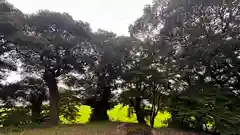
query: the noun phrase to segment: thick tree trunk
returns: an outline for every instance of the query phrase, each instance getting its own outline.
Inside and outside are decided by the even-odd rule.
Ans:
[[[32,104],[32,109],[31,107],[32,115],[32,122],[39,123],[40,123],[41,115],[41,105],[36,104]]]
[[[105,87],[103,90],[103,91],[100,98],[102,99],[100,101],[96,101],[96,103],[94,107],[93,112],[91,117],[91,121],[108,121],[109,119],[107,112],[110,107],[108,100],[109,100],[110,95],[111,91],[110,87]]]
[[[41,107],[40,107],[36,105],[34,105],[34,107],[33,105],[31,109],[32,113],[32,122],[39,123],[40,123],[41,115]]]
[[[108,121],[109,119],[108,115],[107,114],[108,109],[110,109],[109,100],[111,93],[111,89],[108,85],[109,82],[106,79],[106,78],[105,74],[101,74],[97,73],[98,79],[98,91],[96,95],[95,102],[95,104],[91,107],[93,108],[93,112],[91,117],[91,121]],[[103,70],[105,70],[104,68]]]
[[[57,85],[56,81],[48,85],[49,91],[50,109],[50,120],[53,125],[58,125],[59,123],[59,94]]]
[[[104,105],[99,104],[99,106],[95,107],[93,110],[93,112],[91,117],[91,121],[108,121],[109,117],[108,119],[107,110],[109,110],[105,107],[104,106]]]
[[[146,122],[144,118],[145,118],[144,111],[141,107],[141,98],[136,98],[136,102],[134,106],[134,108],[136,112],[137,119],[139,124],[146,124]]]
[[[140,111],[136,111],[136,113],[137,119],[139,124],[146,124],[143,113]]]
[[[58,125],[59,123],[59,106],[60,108],[59,101],[60,99],[58,90],[56,78],[57,76],[55,72],[56,71],[49,70],[47,71],[45,71],[44,78],[45,82],[46,81],[49,91],[50,108],[50,123],[54,125]]]
[[[35,98],[34,96],[31,102],[32,104],[31,110],[32,112],[32,121],[38,123],[40,123],[42,118],[41,117],[41,111],[42,111],[41,109],[43,101],[44,101],[45,91],[43,91],[39,96],[38,94]]]

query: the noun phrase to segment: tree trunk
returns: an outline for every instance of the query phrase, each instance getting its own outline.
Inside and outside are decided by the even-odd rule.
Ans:
[[[99,104],[99,106],[96,106],[93,110],[93,112],[91,117],[91,121],[108,121],[109,117],[108,119],[107,111],[108,109],[102,105]]]
[[[100,101],[96,101],[96,104],[95,104],[93,112],[91,117],[91,121],[108,121],[109,119],[107,112],[110,107],[108,100],[109,100],[110,95],[111,91],[110,87],[104,87],[103,92],[101,95],[100,99],[101,97],[101,100]]]
[[[49,70],[49,68],[46,72],[45,70],[44,79],[46,81],[49,91],[50,108],[50,123],[54,125],[58,125],[59,123],[59,106],[60,108],[59,101],[60,100],[57,84],[56,77],[58,77],[58,74],[57,76],[54,70]]]
[[[177,118],[177,112],[175,111],[171,111],[171,119],[169,121],[169,125],[168,123],[169,127],[173,127],[171,128],[179,127],[177,126],[181,123],[180,122]]]
[[[176,115],[177,115],[175,111],[172,111],[171,114],[171,121],[173,122],[177,119]]]
[[[154,100],[155,96],[155,92],[152,93],[154,93],[153,96],[153,101],[150,114],[150,127],[153,128],[154,126],[154,122],[156,115],[156,109],[155,104],[156,106],[155,102],[155,98]]]
[[[32,112],[32,122],[39,123],[40,123],[41,119],[41,107],[40,107],[36,105],[37,106],[32,106],[31,110]]]
[[[31,101],[32,107],[31,106],[32,115],[32,121],[38,123],[42,122],[41,121],[41,111],[42,111],[41,109],[43,101],[44,101],[45,91],[43,91],[39,94],[41,95],[36,95],[34,98],[33,96]]]
[[[141,107],[141,98],[136,98],[136,102],[134,106],[134,108],[136,112],[137,119],[139,124],[146,124],[146,122],[144,118],[145,118],[144,111]]]
[[[32,103],[31,112],[32,110],[32,121],[38,123],[39,123],[41,118],[41,113],[42,101],[39,100],[34,103]]]
[[[156,117],[160,108],[160,96],[158,96],[157,103],[155,101],[155,88],[154,86],[154,90],[153,95],[154,93],[153,98],[153,103],[151,109],[150,124],[151,128],[154,128],[155,117]],[[157,105],[157,109],[156,107]]]
[[[155,106],[152,106],[151,114],[150,119],[150,124],[151,128],[154,128],[154,124],[155,120],[154,122],[156,116],[158,112],[157,111],[159,110],[156,110]]]
[[[143,113],[140,111],[136,111],[136,113],[137,119],[139,124],[146,124]]]
[[[49,90],[50,110],[50,120],[53,125],[58,125],[59,121],[59,94],[57,85],[56,81],[54,82],[53,83],[48,85]]]
[[[97,85],[98,91],[96,95],[95,102],[94,106],[92,106],[93,110],[93,112],[91,117],[91,121],[108,121],[109,119],[108,115],[107,114],[108,109],[110,109],[109,100],[111,93],[111,89],[108,85],[109,81],[106,80],[106,76],[105,74],[101,74],[97,73],[98,79],[98,83]],[[105,70],[104,68],[103,70]]]
[[[155,118],[151,118],[150,123],[150,127],[153,128],[154,128],[154,122]]]

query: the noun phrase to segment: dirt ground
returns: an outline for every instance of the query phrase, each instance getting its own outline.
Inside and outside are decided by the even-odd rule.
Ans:
[[[151,135],[198,135],[203,135],[203,134],[187,132],[180,131],[173,129],[167,128],[155,129],[151,130],[151,133],[142,134],[144,133],[140,131],[144,128],[134,125],[122,126],[122,123],[92,123],[94,124],[80,125],[60,126],[58,127],[46,128],[26,129],[19,132],[10,132],[0,133],[0,135]],[[135,131],[130,133],[125,132],[128,130],[129,131]],[[127,127],[127,129],[123,128]]]

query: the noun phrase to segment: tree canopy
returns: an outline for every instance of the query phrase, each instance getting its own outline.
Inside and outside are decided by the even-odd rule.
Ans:
[[[5,80],[6,72],[15,71],[20,69],[22,78],[19,82],[0,85],[0,97],[2,101],[2,112],[7,114],[0,123],[5,126],[32,123],[43,123],[47,121],[54,125],[60,124],[60,115],[74,124],[77,120],[80,105],[88,105],[92,108],[91,121],[100,121],[109,120],[107,112],[118,104],[129,105],[129,116],[134,113],[139,124],[147,124],[150,120],[150,126],[154,127],[155,118],[159,112],[169,111],[171,118],[166,122],[170,127],[209,133],[213,134],[234,135],[240,134],[239,126],[240,122],[240,107],[238,103],[240,99],[240,73],[239,62],[240,42],[239,38],[240,4],[240,0],[213,0],[209,1],[203,0],[153,0],[152,5],[146,5],[141,16],[129,27],[130,36],[119,36],[113,32],[104,30],[92,31],[89,23],[74,19],[67,13],[63,13],[41,10],[33,14],[25,14],[5,1],[0,1],[0,71],[1,79]],[[19,115],[26,116],[16,120]],[[16,61],[21,62],[20,66]],[[58,85],[63,84],[64,88]]]

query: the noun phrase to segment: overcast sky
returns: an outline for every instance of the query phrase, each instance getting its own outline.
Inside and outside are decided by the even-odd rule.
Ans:
[[[144,6],[147,4],[151,4],[153,0],[7,0],[21,10],[26,13],[30,13],[35,12],[40,9],[48,9],[54,11],[62,12],[66,12],[73,16],[75,20],[80,20],[85,21],[90,23],[93,30],[100,28],[106,30],[112,31],[120,35],[128,35],[128,28],[129,24],[133,23],[136,19],[142,15]]]
[[[136,19],[142,15],[144,6],[147,4],[151,4],[153,0],[6,0],[25,13],[33,13],[41,9],[48,9],[52,11],[66,12],[73,16],[74,19],[88,22],[93,30],[97,30],[99,28],[117,33],[119,35],[128,35],[128,26],[133,23]],[[10,82],[20,80],[20,76],[18,72],[14,72],[7,78],[7,82]]]

